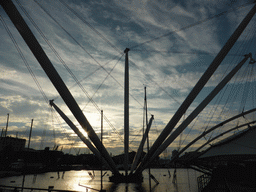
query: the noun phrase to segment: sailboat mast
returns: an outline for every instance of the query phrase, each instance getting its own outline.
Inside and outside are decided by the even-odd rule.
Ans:
[[[29,137],[28,146],[28,150],[30,146],[31,137],[32,131],[33,122],[33,119],[32,118],[31,124]]]
[[[7,115],[7,120],[6,127],[4,135],[6,137],[7,136],[7,132],[9,120],[9,112]]]
[[[128,174],[128,170],[129,152],[129,68],[128,57],[128,53],[130,49],[128,48],[127,47],[124,51],[125,55],[125,75],[124,88],[125,86],[124,95],[124,162],[125,176],[129,175]]]

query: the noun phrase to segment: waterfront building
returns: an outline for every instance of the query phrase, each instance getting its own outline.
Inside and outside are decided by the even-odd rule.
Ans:
[[[13,148],[11,149],[14,151],[19,151],[24,150],[26,141],[26,139],[23,139],[11,137],[7,136],[8,137],[0,137],[0,151],[2,151],[7,147]]]

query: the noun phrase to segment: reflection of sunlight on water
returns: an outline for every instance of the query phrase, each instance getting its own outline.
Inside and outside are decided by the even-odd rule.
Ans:
[[[59,178],[56,172],[45,173],[36,175],[36,180],[34,180],[35,175],[27,175],[25,181],[25,187],[37,188],[41,188],[46,189],[50,186],[54,186],[54,190],[65,190],[86,191],[86,186],[95,189],[100,190],[100,171],[95,171],[95,176],[93,180],[88,173],[93,171],[89,170],[83,170],[81,171],[68,171],[64,172],[59,172]],[[167,169],[152,169],[152,174],[156,177],[160,184],[156,185],[152,180],[152,190],[150,191],[159,192],[165,191],[172,192],[188,192],[186,191],[196,192],[198,191],[197,186],[197,177],[201,175],[200,173],[193,171],[195,170],[179,169],[177,171],[177,184],[172,183],[172,177],[170,178],[168,174]],[[109,182],[109,176],[113,175],[109,170],[103,178],[103,188],[108,192],[141,192],[149,192],[148,172],[143,172],[144,180],[143,184],[137,184],[131,183],[127,184],[123,183],[119,184],[114,184]],[[10,186],[14,186],[21,187],[22,181],[22,176],[13,177],[5,178],[0,178],[0,184]],[[171,170],[171,175],[173,175],[173,170]],[[95,190],[88,190],[88,192],[91,192]],[[15,180],[15,183],[10,182]]]

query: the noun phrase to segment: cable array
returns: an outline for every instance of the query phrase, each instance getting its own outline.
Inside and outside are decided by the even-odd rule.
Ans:
[[[48,99],[42,88],[37,79],[31,68],[28,63],[25,57],[24,56],[24,55],[19,47],[19,46],[16,41],[9,29],[4,20],[3,17],[0,16],[2,18],[0,19],[4,27],[12,41],[21,58],[22,59],[30,74],[37,86],[44,99],[46,102],[47,104],[49,100]]]
[[[247,2],[249,3],[246,3],[240,6],[235,9],[231,9],[226,11],[224,11],[220,13],[205,19],[199,21],[184,27],[183,27],[180,29],[173,31],[170,32],[160,36],[154,38],[144,42],[136,45],[130,48],[132,51],[135,47],[136,48],[145,44],[147,44],[154,41],[158,40],[164,37],[166,37],[179,32],[190,28],[206,22],[219,17],[224,15],[225,14],[226,14],[235,10],[237,10],[245,7],[252,4],[252,2]]]
[[[97,109],[99,113],[101,110],[93,99],[85,89],[80,82],[76,77],[69,67],[67,65],[60,55],[58,53],[54,47],[49,41],[37,25],[34,21],[30,16],[23,6],[19,3],[19,0],[16,0],[22,10],[26,15],[29,19],[33,25],[37,30],[48,45],[65,68],[69,73],[75,81],[76,83],[87,97],[88,97],[90,102],[92,102],[92,103],[96,109]],[[114,131],[119,137],[121,140],[121,141],[123,140],[121,136],[117,131],[115,127],[110,122],[104,114],[104,118],[106,121]],[[118,63],[123,55],[122,53],[122,55],[116,64]],[[108,74],[109,76],[113,69],[112,68],[111,72],[108,72]],[[96,61],[90,54],[89,55]],[[74,38],[71,39],[75,40]],[[103,66],[100,67],[104,68]],[[83,50],[85,50],[84,47]],[[76,42],[79,44],[77,41]],[[86,52],[88,53],[87,50]],[[98,61],[97,63],[99,64]]]
[[[108,77],[112,77],[116,81],[119,86],[123,87],[111,74],[121,59],[124,54],[102,34],[97,30],[88,22],[65,2],[61,0],[58,1],[71,12],[92,30],[96,34],[111,47],[121,55],[114,66],[110,71],[106,70],[82,45],[55,19],[50,15],[48,11],[44,8],[35,0],[34,1],[67,35],[82,49],[97,63],[100,67],[83,79],[83,80],[87,78],[91,75],[95,73],[100,69],[103,69],[107,74],[92,96],[90,96],[81,83],[82,80],[79,81],[71,70],[66,64],[54,47],[49,41],[28,13],[20,3],[19,0],[16,0],[17,3],[39,33],[68,72],[75,81],[75,85],[78,85],[83,92],[88,98],[89,100],[85,107],[91,102],[100,113],[101,110],[95,102],[93,98],[104,83]],[[167,33],[131,47],[131,51],[139,52],[143,51],[160,53],[161,52],[169,53],[188,54],[197,54],[213,55],[216,53],[205,53],[191,52],[171,51],[147,50],[142,50],[134,49],[141,46],[171,35],[190,28],[195,26],[206,22],[224,15],[235,9],[232,10],[225,11],[218,14],[194,23],[177,30]],[[10,31],[7,26],[2,17],[0,15],[0,19],[4,27],[12,41],[29,72],[36,84],[46,103],[48,103],[48,99],[32,70],[26,60],[22,52]],[[253,66],[248,66],[241,76],[241,79],[239,79],[239,74],[234,81],[241,82],[245,85],[244,89],[250,89],[253,76]],[[252,26],[253,30],[249,31],[252,32],[246,36],[244,43],[240,47],[236,53],[227,55],[235,57],[242,55],[240,50],[242,49],[248,51],[253,44],[254,39],[252,38],[256,31],[256,27]],[[217,111],[223,98],[224,98],[224,94],[228,89],[226,86],[225,89],[221,92],[216,100],[214,105],[210,111],[209,119],[204,125],[206,132]],[[180,104],[178,100],[170,94],[161,86],[153,79],[148,76],[142,69],[132,61],[131,63],[143,74],[151,81],[156,85],[171,98],[177,103]],[[239,109],[239,112],[243,111],[246,104],[246,100],[249,93],[242,90],[243,92]],[[235,90],[234,85],[230,94],[229,99],[235,101],[237,95],[240,90]],[[190,129],[188,133],[182,142],[182,134],[179,141],[179,147],[182,145],[190,132],[195,125],[199,117],[199,115]],[[104,117],[105,120],[120,138],[123,142],[123,138],[121,136],[104,114]],[[219,119],[224,113],[229,104],[227,99],[224,105],[220,114],[219,115]],[[244,7],[252,3],[247,3],[239,6],[236,10]],[[238,57],[236,60],[233,58],[231,64],[238,61]],[[140,104],[136,98],[131,95],[135,101],[136,101]],[[214,133],[213,131],[208,139],[210,139]],[[116,56],[113,60],[117,58]],[[252,92],[252,96],[254,95]]]

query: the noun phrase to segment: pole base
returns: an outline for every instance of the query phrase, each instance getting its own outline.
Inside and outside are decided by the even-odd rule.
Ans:
[[[143,178],[142,174],[138,175],[132,175],[134,174],[126,176],[119,174],[121,175],[114,175],[110,177],[109,176],[109,181],[115,183],[141,183],[143,182]]]

